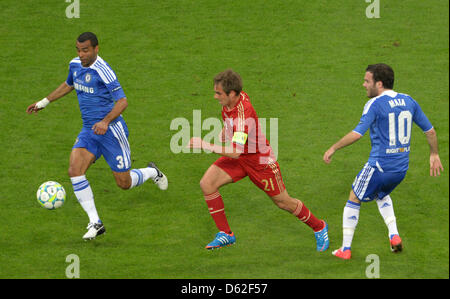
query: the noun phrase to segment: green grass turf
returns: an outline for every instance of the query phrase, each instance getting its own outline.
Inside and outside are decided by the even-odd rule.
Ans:
[[[199,1],[89,1],[81,0],[80,18],[69,19],[65,17],[66,1],[2,0],[0,4],[0,125],[1,155],[0,278],[66,278],[67,256],[74,253],[80,257],[80,278],[366,278],[367,256],[374,253],[380,257],[380,278],[449,278],[448,141],[449,109],[448,66],[448,1],[381,1],[380,19],[367,19],[365,1]],[[212,77],[229,66],[240,73],[255,108],[261,118],[278,118],[278,158],[289,194],[304,201],[311,211],[329,222],[330,251],[317,254],[312,231],[292,216],[276,208],[265,194],[247,179],[221,189],[230,225],[238,237],[234,247],[208,252],[203,248],[214,236],[216,229],[205,204],[198,183],[204,172],[217,157],[211,154],[173,154],[170,149],[171,138],[178,131],[170,130],[171,120],[182,116],[192,122],[193,109],[201,110],[202,118],[220,117],[220,107],[213,98]],[[340,261],[330,254],[342,244],[341,225],[342,212],[354,177],[366,161],[370,150],[369,134],[357,143],[337,153],[330,166],[322,163],[322,155],[331,144],[356,126],[367,98],[362,85],[365,66],[378,62],[390,63],[396,72],[395,90],[410,94],[419,102],[438,132],[441,157],[445,170],[439,179],[428,176],[428,145],[418,126],[414,127],[409,171],[404,181],[392,194],[399,229],[406,248],[396,256],[389,251],[386,228],[374,203],[364,204],[354,240],[352,261]],[[107,229],[107,234],[92,242],[81,241],[88,219],[74,196],[67,173],[69,153],[82,124],[74,92],[35,115],[26,115],[25,108],[45,96],[66,79],[68,62],[76,56],[75,39],[82,31],[93,31],[99,36],[101,55],[115,70],[129,100],[124,116],[130,130],[130,142],[134,167],[143,167],[151,160],[156,161],[169,178],[169,190],[163,193],[150,183],[127,192],[116,187],[107,164],[102,158],[86,173],[95,195],[96,206]],[[66,204],[60,210],[48,211],[40,207],[34,198],[38,186],[45,180],[55,180],[63,184],[68,194]]]

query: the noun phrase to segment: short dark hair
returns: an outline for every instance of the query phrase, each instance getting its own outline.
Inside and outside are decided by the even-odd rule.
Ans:
[[[85,32],[81,34],[80,35],[77,39],[77,41],[81,43],[86,41],[88,40],[92,41],[91,42],[92,47],[96,47],[98,45],[98,41],[97,37],[94,33],[90,32]]]
[[[366,72],[368,72],[372,73],[374,82],[376,82],[380,81],[383,83],[383,87],[386,89],[393,89],[394,83],[394,72],[392,68],[388,65],[383,63],[377,63],[379,64],[374,64],[370,65],[366,68]]]
[[[222,87],[225,93],[228,95],[232,90],[235,91],[236,95],[239,95],[242,90],[242,80],[239,74],[235,72],[231,69],[228,69],[218,74],[214,77],[214,84],[221,84]]]

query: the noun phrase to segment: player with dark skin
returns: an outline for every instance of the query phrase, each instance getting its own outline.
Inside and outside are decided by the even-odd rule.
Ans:
[[[82,127],[71,150],[68,172],[75,196],[89,218],[87,233],[83,235],[83,240],[92,240],[106,231],[96,209],[94,195],[89,181],[86,177],[86,173],[92,164],[102,156],[109,166],[115,179],[117,186],[126,190],[139,186],[150,179],[162,190],[166,190],[168,186],[167,178],[156,166],[154,162],[149,162],[146,168],[131,168],[131,153],[128,139],[129,131],[122,114],[128,106],[127,98],[114,72],[107,62],[98,55],[99,51],[98,40],[95,34],[91,32],[84,32],[77,37],[76,44],[77,56],[70,61],[67,79],[45,98],[30,105],[26,110],[28,114],[36,113],[44,108],[50,103],[63,97],[75,89],[83,123]]]
[[[70,177],[84,175],[95,160],[95,156],[86,149],[84,148],[73,148],[70,156],[68,173]],[[114,107],[108,115],[102,120],[94,124],[92,129],[96,135],[104,135],[108,129],[109,123],[123,113],[123,111],[127,108],[128,104],[126,97],[117,101]],[[97,58],[99,46],[92,47],[90,39],[85,41],[81,42],[77,41],[76,46],[77,52],[83,67],[88,67],[94,63]],[[73,86],[68,86],[66,82],[64,82],[46,97],[51,102],[56,100],[66,95],[75,89]],[[122,172],[117,172],[113,171],[113,175],[118,186],[123,189],[128,189],[131,185],[130,171]],[[37,101],[27,108],[27,113],[32,114],[44,109],[36,107]]]

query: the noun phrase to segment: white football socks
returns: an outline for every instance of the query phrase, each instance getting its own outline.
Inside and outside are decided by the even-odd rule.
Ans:
[[[83,176],[71,177],[71,181],[73,186],[74,192],[80,204],[85,211],[87,213],[91,223],[96,223],[100,220],[95,206],[93,194],[92,190],[88,181],[85,175],[81,175]]]
[[[156,178],[157,174],[157,173],[156,169],[148,167],[144,168],[138,169],[131,169],[130,174],[132,181],[130,188],[130,189],[140,185],[150,178],[152,179],[152,180]]]
[[[396,218],[394,212],[392,200],[389,195],[388,195],[381,199],[376,200],[378,207],[378,209],[381,215],[382,216],[387,227],[389,232],[389,238],[393,235],[398,233],[396,222]]]
[[[360,204],[351,201],[347,201],[346,205],[343,212],[343,237],[342,250],[351,249],[352,240],[354,235],[355,229],[357,225],[359,219],[360,209]]]

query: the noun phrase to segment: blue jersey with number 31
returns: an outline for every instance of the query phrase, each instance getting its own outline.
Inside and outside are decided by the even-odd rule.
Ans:
[[[100,121],[113,109],[115,101],[125,97],[123,90],[114,72],[108,64],[98,55],[96,61],[88,67],[83,67],[79,58],[73,58],[69,65],[69,73],[66,82],[68,86],[73,86],[76,91],[84,127],[91,128],[95,123]],[[115,121],[122,118],[120,115]]]
[[[372,148],[368,162],[371,166],[376,167],[383,172],[403,172],[408,170],[412,122],[414,122],[425,132],[431,130],[433,127],[417,102],[408,95],[389,90],[384,92],[380,95],[369,100],[366,104],[361,118],[359,123],[353,131],[363,135],[370,127],[370,135]]]

